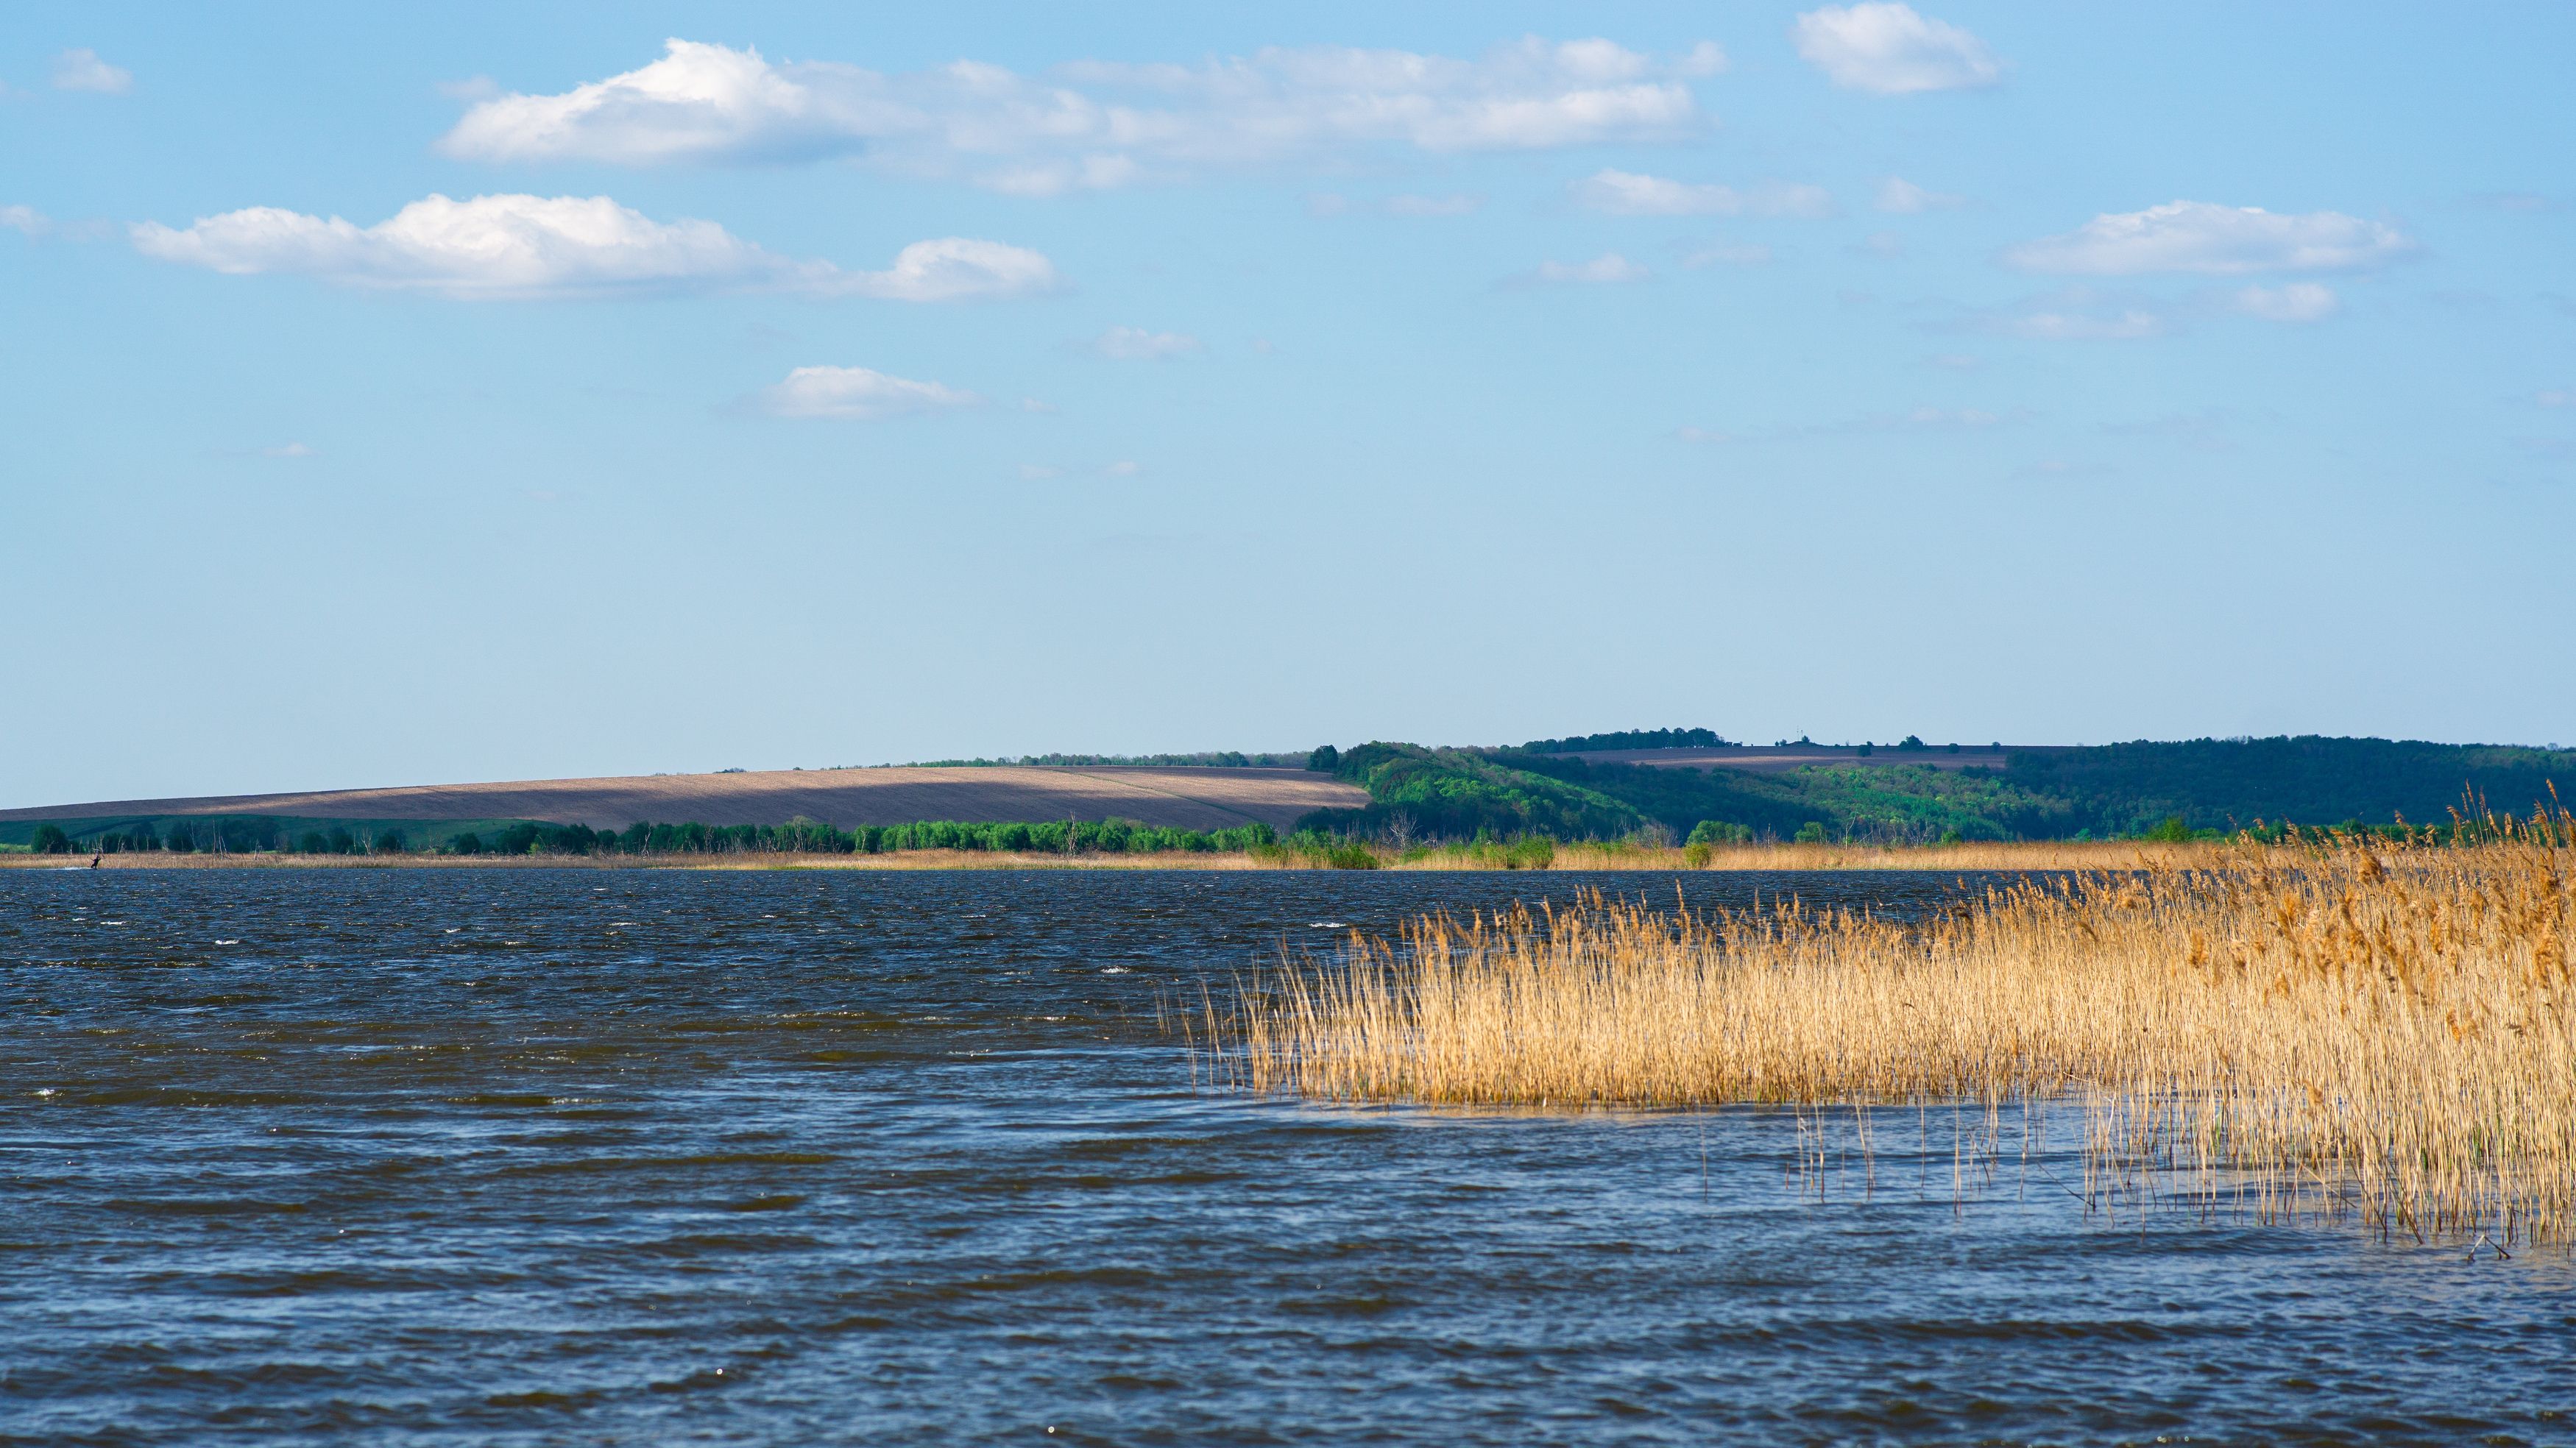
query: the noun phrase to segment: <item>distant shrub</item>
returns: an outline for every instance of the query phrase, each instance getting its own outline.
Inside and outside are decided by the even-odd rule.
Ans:
[[[31,840],[31,851],[40,854],[62,855],[72,853],[73,844],[68,834],[57,825],[48,823],[38,826]]]

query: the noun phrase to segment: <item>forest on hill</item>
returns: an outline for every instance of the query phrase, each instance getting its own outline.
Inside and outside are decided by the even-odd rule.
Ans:
[[[2447,824],[2453,810],[2523,813],[2550,799],[2556,779],[2576,784],[2576,750],[2301,736],[2007,751],[2000,766],[1938,770],[1892,750],[1873,761],[1764,772],[1596,761],[1549,752],[1573,741],[1547,740],[1519,748],[1437,748],[1386,742],[1316,750],[1308,765],[1364,787],[1371,799],[1364,808],[1314,811],[1299,828],[1394,838],[1455,839],[1543,834],[1566,840],[1659,833],[1682,839],[1707,824],[1733,838],[1838,839],[1893,843],[1950,840],[2097,839],[2301,826]],[[1591,737],[1624,741],[1649,736],[1639,732]]]

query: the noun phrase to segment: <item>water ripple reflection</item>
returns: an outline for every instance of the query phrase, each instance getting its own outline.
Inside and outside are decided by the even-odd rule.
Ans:
[[[1192,1093],[1184,1054],[1152,1026],[1156,999],[1351,925],[1380,931],[1411,911],[1570,891],[1569,876],[138,872],[0,873],[0,1443],[130,1443],[247,1440],[416,1444],[981,1442],[1018,1436],[1096,1443],[1579,1442],[2568,1441],[2576,1297],[2563,1251],[2495,1263],[2332,1231],[2090,1218],[2059,1192],[2008,1184],[1964,1210],[1892,1173],[1870,1197],[1803,1200],[1791,1177],[1797,1130],[1785,1113],[1539,1115],[1338,1109]],[[1805,897],[1927,910],[1947,883],[1909,875],[1794,881]],[[1792,881],[1699,877],[1695,900],[1739,902]],[[1600,881],[1669,899],[1668,876]]]

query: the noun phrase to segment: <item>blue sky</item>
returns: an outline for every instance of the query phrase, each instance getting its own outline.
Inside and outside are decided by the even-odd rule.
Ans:
[[[1233,7],[455,6],[413,16],[339,7],[11,6],[0,45],[0,572],[9,587],[0,802],[1075,750],[1288,748],[1377,737],[1468,743],[1676,723],[1752,738],[2080,741],[2298,731],[2541,743],[2574,740],[2576,209],[2567,7],[1926,5]]]

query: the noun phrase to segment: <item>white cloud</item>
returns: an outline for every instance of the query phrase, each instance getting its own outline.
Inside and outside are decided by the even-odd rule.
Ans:
[[[784,380],[759,393],[757,409],[781,418],[872,421],[979,406],[985,400],[978,395],[939,384],[896,377],[862,367],[811,366],[795,368]]]
[[[1039,252],[995,242],[954,237],[910,243],[899,252],[892,267],[886,271],[846,273],[826,287],[884,299],[926,302],[1007,298],[1053,291],[1061,282],[1051,262]]]
[[[65,51],[55,58],[52,69],[52,84],[56,89],[109,94],[125,94],[131,89],[132,77],[129,71],[105,62],[91,49],[79,48]]]
[[[300,273],[356,286],[428,290],[464,298],[516,298],[702,288],[766,288],[922,302],[1017,296],[1050,289],[1058,281],[1052,265],[1039,253],[994,242],[953,237],[904,247],[889,270],[846,272],[826,262],[784,258],[731,235],[715,222],[687,219],[662,224],[602,196],[586,198],[501,194],[460,201],[433,194],[372,227],[275,208],[251,208],[200,219],[184,230],[148,222],[130,228],[134,245],[147,255],[231,274]]]
[[[1894,214],[1919,214],[1933,210],[1958,209],[1966,204],[1965,198],[1958,195],[1931,191],[1898,177],[1888,176],[1882,181],[1875,199],[1876,210]]]
[[[1733,435],[1723,431],[1706,429],[1695,426],[1683,426],[1675,433],[1681,440],[1696,444],[1720,444],[1734,441]]]
[[[1798,54],[1819,68],[1837,85],[1884,94],[1901,94],[1992,85],[2001,78],[2002,66],[1982,40],[1957,26],[1924,17],[1904,3],[1864,3],[1847,6],[1828,6],[1800,15],[1791,30]]]
[[[1818,218],[1833,214],[1831,195],[1819,186],[1769,181],[1744,192],[1726,185],[1687,182],[1607,168],[1569,186],[1576,203],[1595,211],[1626,216],[1747,215]]]
[[[1126,478],[1138,476],[1142,471],[1140,465],[1132,460],[1119,460],[1110,463],[1099,469],[1103,476],[1118,478]]]
[[[1533,271],[1513,281],[1522,284],[1613,284],[1643,281],[1652,275],[1647,268],[1612,251],[1584,262],[1568,263],[1551,260],[1542,263]]]
[[[1058,465],[1025,463],[1018,466],[1018,476],[1024,481],[1043,481],[1061,476],[1063,470]]]
[[[1202,351],[1202,343],[1196,337],[1170,332],[1157,333],[1134,327],[1112,326],[1093,342],[1093,349],[1102,356],[1122,360],[1159,360]]]
[[[1982,365],[1981,359],[1971,354],[1959,353],[1944,353],[1925,358],[1926,365],[1945,370],[1960,371],[1975,370]]]
[[[2276,270],[2348,269],[2390,261],[2414,249],[2414,243],[2393,227],[2332,211],[2282,215],[2258,208],[2178,200],[2137,212],[2101,214],[2075,231],[2026,243],[2006,251],[2006,261],[2025,270],[2106,275],[2175,272],[2238,274]]]
[[[14,229],[29,237],[42,237],[52,232],[52,222],[48,217],[30,207],[22,205],[0,206],[0,227]]]
[[[2274,288],[2250,286],[2237,291],[2231,300],[2235,309],[2248,315],[2276,322],[2305,323],[2324,320],[2339,310],[2339,300],[2333,289],[2317,283],[2297,282]]]
[[[300,441],[293,441],[283,445],[269,447],[262,450],[262,456],[283,459],[300,459],[318,455],[318,450]]]
[[[1857,244],[1857,249],[1868,254],[1884,258],[1894,258],[1904,255],[1906,248],[1903,235],[1891,230],[1881,230],[1870,234]]]
[[[1722,69],[1725,56],[1711,44],[1659,60],[1600,39],[1553,43],[1530,37],[1471,60],[1390,50],[1274,47],[1186,66],[1076,62],[1041,80],[972,60],[896,75],[833,62],[771,62],[753,50],[672,38],[659,61],[555,95],[502,94],[472,106],[440,144],[448,154],[482,160],[749,163],[854,155],[893,173],[966,179],[1022,195],[1105,188],[1210,169],[1317,159],[1388,146],[1442,154],[1679,138],[1704,124],[1687,81]]]
[[[2576,407],[2576,389],[2550,389],[2538,392],[2535,397],[2536,404],[2544,408],[2561,408]]]

